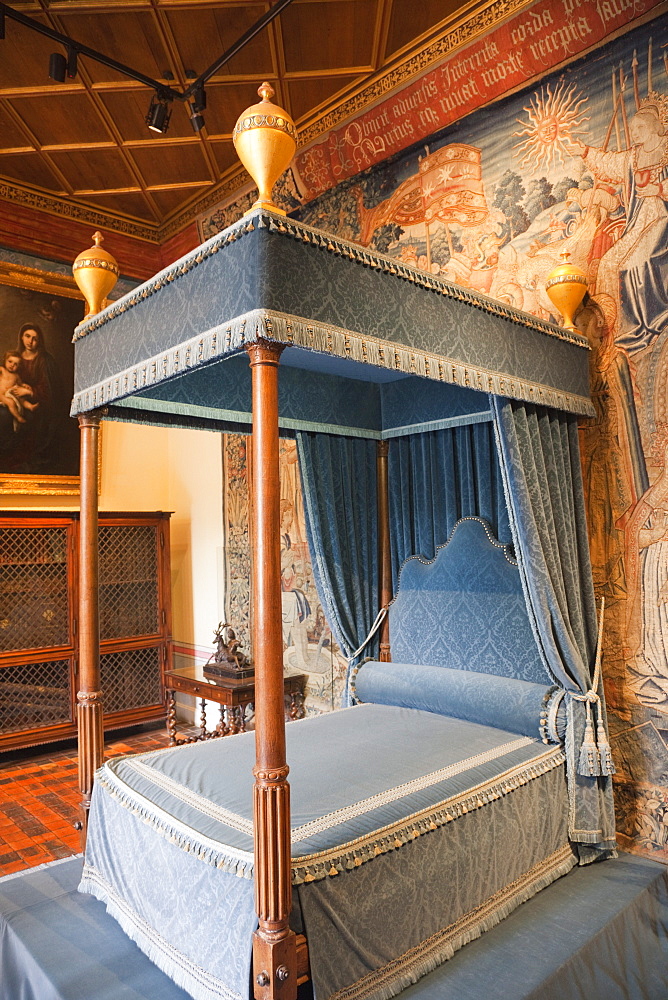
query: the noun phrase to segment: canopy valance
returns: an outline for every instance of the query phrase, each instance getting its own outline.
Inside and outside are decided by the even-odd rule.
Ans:
[[[400,377],[415,374],[433,382],[541,404],[582,415],[593,414],[588,392],[587,341],[584,337],[402,263],[270,212],[258,209],[76,328],[74,415],[107,406],[111,417],[176,422],[192,417],[209,424],[250,422],[250,377],[245,359],[233,359],[246,345],[261,340],[287,345],[280,362],[287,384],[281,401],[284,420],[339,426],[341,413],[352,412],[341,397],[342,384],[330,383],[330,398],[337,400],[337,414],[320,414],[327,396],[319,380],[317,392],[312,391],[313,369],[336,380],[347,377],[383,386]],[[353,424],[379,433],[397,425],[382,414],[380,387],[363,399],[356,393]],[[188,394],[179,392],[178,378],[188,373]],[[126,412],[124,400],[133,395],[130,407],[144,414]],[[487,401],[480,397],[479,410],[487,410]]]

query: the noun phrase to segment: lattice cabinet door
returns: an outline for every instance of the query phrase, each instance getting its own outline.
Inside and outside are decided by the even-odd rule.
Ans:
[[[78,513],[0,511],[0,751],[76,736],[78,556]],[[99,515],[100,597],[100,657],[105,729],[164,717],[162,670],[170,666],[171,636],[169,550],[169,513],[119,513]]]

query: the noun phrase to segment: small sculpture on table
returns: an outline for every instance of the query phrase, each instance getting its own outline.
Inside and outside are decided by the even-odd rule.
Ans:
[[[216,651],[203,667],[204,673],[209,676],[242,680],[254,677],[254,669],[245,653],[241,650],[241,643],[231,625],[227,623],[220,622],[214,633],[214,639],[216,643]]]

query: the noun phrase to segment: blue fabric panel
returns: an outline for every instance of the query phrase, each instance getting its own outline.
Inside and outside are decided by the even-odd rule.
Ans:
[[[475,390],[455,385],[447,385],[422,379],[416,384],[414,377],[385,384],[381,388],[383,428],[402,426],[477,412],[487,409],[488,402]]]
[[[93,319],[75,348],[75,392],[83,391],[179,344],[195,338],[255,309],[268,309],[455,360],[472,367],[509,376],[509,390],[513,377],[585,398],[589,396],[587,352],[561,335],[550,335],[508,318],[454,297],[446,297],[420,284],[422,276],[414,281],[371,267],[340,252],[328,252],[325,235],[321,246],[302,239],[287,226],[285,234],[269,228],[256,217],[257,225],[225,244],[218,239],[216,252],[195,252],[134,293],[136,304],[115,306],[114,320]],[[125,391],[120,387],[105,398],[108,403]]]
[[[0,1000],[157,1000],[188,1000],[189,996],[141,953],[96,899],[76,893],[82,867],[81,858],[75,858],[11,876],[0,881]]]
[[[479,518],[464,518],[455,528],[448,543],[439,549],[433,563],[418,557],[407,560],[401,570],[397,596],[390,608],[390,641],[394,661],[447,667],[515,678],[544,685],[550,681],[540,658],[528,616],[517,565],[508,557],[506,548],[490,538],[489,530]]]
[[[538,739],[540,716],[549,688],[545,686],[516,679],[436,666],[368,661],[359,668],[355,680],[355,695],[363,702],[400,706],[434,712],[533,737]]]
[[[389,448],[389,500],[393,581],[395,588],[400,565],[412,555],[420,555],[433,560],[438,546],[445,544],[458,519],[475,514],[488,522],[494,535],[505,545],[512,541],[505,498],[494,437],[493,424],[485,422],[417,434],[391,440]]]
[[[668,869],[655,861],[621,854],[616,860],[576,869],[538,894],[486,934],[401,994],[403,1000],[482,1000],[664,1000],[668,995]]]
[[[281,365],[279,373],[279,418],[305,420],[326,425],[353,426],[381,430],[380,388],[375,385],[360,384],[359,380],[324,374]],[[240,354],[182,375],[138,394],[138,398],[154,398],[187,405],[251,413],[251,377],[248,357],[245,351]]]

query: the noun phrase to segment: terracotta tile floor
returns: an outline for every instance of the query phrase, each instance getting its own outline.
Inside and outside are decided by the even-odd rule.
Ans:
[[[0,876],[74,854],[79,851],[79,834],[73,825],[77,818],[80,795],[77,785],[77,750],[71,744],[59,749],[56,743],[40,752],[33,751],[0,753]],[[105,755],[109,757],[161,748],[169,744],[165,728],[141,732],[109,733],[105,745]]]

